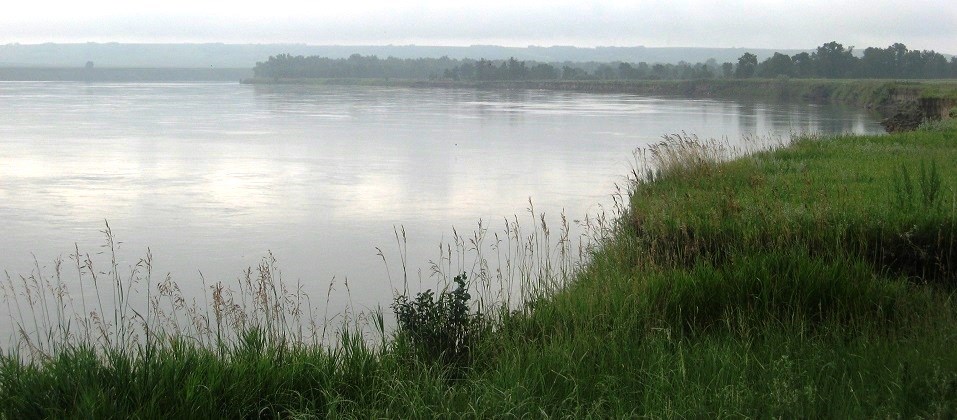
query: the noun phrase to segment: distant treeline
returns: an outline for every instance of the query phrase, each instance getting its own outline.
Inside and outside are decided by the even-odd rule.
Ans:
[[[403,59],[392,57],[384,59],[356,54],[346,58],[335,59],[316,56],[304,57],[281,53],[255,65],[254,72],[256,78],[289,79],[320,78],[438,79],[476,81],[543,80],[670,80],[723,78],[780,77],[811,78],[871,78],[924,79],[957,78],[957,57],[948,58],[934,51],[908,50],[904,44],[896,43],[886,48],[866,48],[861,55],[855,55],[852,47],[846,48],[838,42],[829,42],[812,51],[789,55],[777,53],[761,62],[752,53],[745,53],[735,62],[719,63],[713,59],[700,63],[659,64],[619,62],[604,63],[588,62],[548,63],[510,59],[504,60],[433,58]]]
[[[270,56],[266,62],[257,62],[254,68],[255,77],[266,78],[391,78],[404,79],[436,79],[447,71],[459,66],[464,60],[451,59],[447,57],[406,59],[392,57],[381,59],[374,55],[368,56],[354,54],[345,59],[314,56],[305,57],[300,55],[281,54],[276,56]]]

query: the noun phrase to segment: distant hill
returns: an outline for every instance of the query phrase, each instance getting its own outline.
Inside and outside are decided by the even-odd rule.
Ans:
[[[739,48],[678,48],[634,47],[604,47],[588,48],[565,46],[537,47],[507,47],[487,45],[477,45],[461,47],[447,46],[394,46],[354,46],[287,44],[158,44],[89,43],[74,44],[12,44],[0,45],[0,67],[82,67],[89,61],[99,68],[251,68],[259,61],[264,61],[270,56],[284,53],[308,56],[315,55],[333,58],[343,58],[355,54],[403,58],[433,57],[505,59],[512,57],[521,60],[531,60],[543,62],[609,62],[614,61],[659,63],[704,62],[712,58],[719,62],[735,62],[744,52],[752,52],[761,60],[772,55],[776,51],[792,55],[803,50],[782,50]]]
[[[114,68],[54,67],[12,67],[0,66],[0,81],[75,81],[98,82],[197,82],[228,81],[235,82],[252,77],[253,73],[252,69],[246,68],[142,68],[128,67]]]

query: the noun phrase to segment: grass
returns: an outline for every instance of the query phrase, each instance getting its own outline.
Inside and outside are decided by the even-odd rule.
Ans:
[[[99,271],[77,251],[75,266],[81,280],[109,300],[94,321],[55,308],[82,304],[62,297],[59,275],[8,281],[8,304],[20,305],[24,330],[20,350],[5,353],[0,364],[0,411],[4,417],[490,417],[497,416],[626,417],[957,417],[957,159],[957,126],[945,122],[914,132],[882,136],[845,136],[799,139],[786,147],[747,154],[681,134],[639,153],[632,185],[621,191],[622,212],[615,219],[595,221],[595,245],[586,249],[587,264],[574,268],[567,226],[552,234],[542,218],[529,227],[513,221],[500,236],[481,229],[471,237],[459,237],[432,269],[448,281],[466,268],[455,284],[419,295],[405,288],[396,299],[396,309],[413,323],[388,332],[383,312],[367,314],[368,323],[342,322],[331,344],[323,344],[326,333],[298,329],[315,318],[266,262],[233,288],[211,284],[210,305],[190,304],[167,278],[149,299],[157,310],[146,314],[128,304],[149,280],[149,258],[127,279],[116,266]],[[32,298],[46,289],[52,306]],[[464,263],[468,249],[480,253],[473,264]],[[97,305],[91,298],[80,315]],[[108,280],[90,278],[103,270]]]

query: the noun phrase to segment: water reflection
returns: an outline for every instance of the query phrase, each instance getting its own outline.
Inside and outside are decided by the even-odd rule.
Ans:
[[[288,277],[303,280],[315,295],[323,295],[329,279],[350,277],[356,304],[370,306],[392,297],[375,247],[393,248],[393,226],[404,225],[410,236],[408,259],[417,267],[424,266],[453,226],[467,231],[480,219],[493,221],[524,212],[531,196],[541,212],[578,218],[609,203],[613,187],[628,172],[632,149],[659,140],[661,135],[681,131],[737,141],[748,135],[786,135],[792,132],[880,132],[875,120],[856,110],[837,107],[680,100],[564,92],[280,86],[244,86],[232,84],[139,84],[0,83],[0,217],[5,226],[0,242],[0,268],[13,273],[30,272],[33,252],[43,264],[72,252],[74,243],[91,253],[99,251],[103,219],[108,219],[132,261],[152,247],[157,272],[168,272],[187,287],[199,288],[198,271],[210,281],[234,279],[271,249]]]
[[[748,102],[742,102],[737,109],[738,119],[738,123],[741,131],[745,133],[756,133],[758,125],[758,107],[756,104]]]

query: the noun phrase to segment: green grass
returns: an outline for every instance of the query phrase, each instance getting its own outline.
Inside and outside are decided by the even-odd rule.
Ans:
[[[130,314],[131,324],[154,326],[153,338],[123,341],[98,338],[95,326],[71,342],[42,346],[45,352],[6,353],[0,365],[0,411],[4,417],[434,417],[438,416],[685,417],[912,417],[953,418],[957,412],[957,164],[957,128],[948,122],[914,132],[883,136],[844,136],[800,139],[789,146],[733,159],[730,150],[685,136],[671,136],[660,145],[640,153],[633,187],[627,190],[627,206],[580,270],[557,288],[532,276],[524,277],[535,298],[518,307],[501,307],[484,300],[483,321],[477,323],[469,340],[467,357],[450,366],[447,359],[422,349],[426,343],[401,327],[394,336],[384,331],[382,313],[373,313],[371,327],[342,326],[335,345],[324,346],[294,333],[283,314],[295,313],[269,304],[283,301],[267,265],[245,282],[251,303],[222,291],[212,298],[212,318],[224,320],[225,335],[197,329],[178,332]]]

